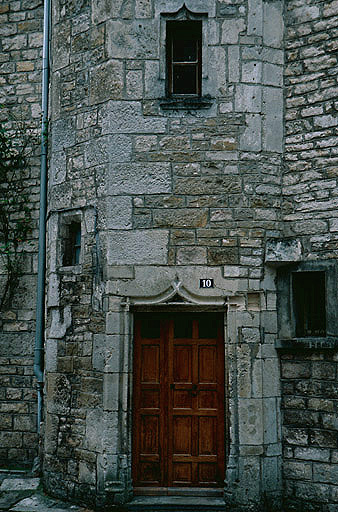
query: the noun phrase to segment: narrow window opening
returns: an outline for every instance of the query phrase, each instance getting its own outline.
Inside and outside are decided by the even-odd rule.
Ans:
[[[73,222],[66,226],[66,234],[64,246],[63,262],[63,266],[68,266],[77,265],[80,263],[81,243],[81,222]]]
[[[167,28],[167,37],[166,41],[167,49],[167,91],[169,96],[201,96],[202,57],[202,21],[168,21],[166,26]]]
[[[322,337],[326,337],[326,297],[325,272],[315,271],[310,271],[306,272],[293,272],[292,277],[293,301],[295,314],[296,328],[296,337],[302,337],[317,336]]]

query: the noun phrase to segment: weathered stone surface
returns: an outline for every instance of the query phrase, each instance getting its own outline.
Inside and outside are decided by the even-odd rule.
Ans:
[[[40,483],[40,478],[19,478],[9,479],[9,478],[2,481],[0,488],[0,492],[7,491],[32,490],[37,489]]]
[[[196,194],[200,195],[204,194],[223,193],[238,193],[241,189],[241,183],[238,177],[224,176],[210,176],[208,177],[176,178],[174,186],[174,194]]]
[[[183,227],[181,228],[192,227],[204,227],[207,222],[207,209],[189,208],[184,209],[178,208],[176,209],[155,209],[153,214],[154,220],[154,226],[161,227],[172,227],[176,228]]]
[[[102,128],[102,134],[119,133],[131,134],[132,133],[164,133],[166,129],[167,119],[148,117],[143,116],[141,108],[141,103],[137,102],[130,103],[132,102],[109,101],[99,110],[99,121]]]
[[[302,254],[302,249],[301,242],[296,239],[290,240],[271,240],[267,242],[266,251],[265,261],[270,264],[287,263],[295,262],[300,261]]]
[[[101,103],[108,100],[122,98],[124,84],[123,69],[123,61],[111,60],[92,69],[90,75],[90,100],[91,104]]]
[[[261,110],[261,105],[262,93],[261,86],[257,85],[241,85],[236,86],[235,103],[235,108],[236,112],[242,112],[255,113],[255,112],[259,113]]]
[[[163,264],[167,262],[167,254],[168,234],[168,230],[140,230],[127,232],[123,231],[112,231],[109,238],[108,244],[107,261],[109,265],[120,264]]]
[[[170,167],[168,163],[134,164],[117,164],[111,164],[110,171],[108,178],[108,191],[109,195],[144,194],[154,194],[170,192],[171,187],[170,180]]]
[[[157,20],[139,20],[134,22],[130,22],[117,20],[118,21],[108,21],[107,26],[107,40],[106,44],[108,56],[121,59],[129,58],[132,54],[133,58],[142,59],[146,59],[157,58],[159,53],[158,38],[158,25]]]

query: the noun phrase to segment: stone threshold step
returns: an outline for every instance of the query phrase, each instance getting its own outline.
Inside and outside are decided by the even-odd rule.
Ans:
[[[159,511],[163,512],[172,511],[178,512],[197,511],[203,512],[206,511],[225,512],[226,508],[225,502],[222,498],[210,497],[188,496],[137,496],[129,503],[125,507],[128,512],[135,512],[142,511],[151,512]]]

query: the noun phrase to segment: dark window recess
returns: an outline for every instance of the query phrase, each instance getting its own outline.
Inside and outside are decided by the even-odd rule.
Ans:
[[[296,337],[300,337],[317,336],[321,337],[326,336],[326,297],[325,272],[315,271],[310,271],[306,272],[296,272],[292,273],[293,304],[294,308],[296,325]]]
[[[202,57],[202,50],[201,46],[202,40],[202,21],[168,21],[166,26],[167,30],[167,36],[166,40],[167,50],[167,91],[169,96],[192,96],[197,97],[201,95]]]
[[[79,264],[80,260],[81,244],[81,223],[77,222],[73,222],[66,227],[67,232],[64,245],[63,266],[70,266]]]

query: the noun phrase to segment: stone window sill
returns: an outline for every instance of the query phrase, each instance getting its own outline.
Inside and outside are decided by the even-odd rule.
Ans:
[[[160,105],[163,110],[194,110],[207,109],[211,107],[213,103],[211,96],[205,96],[200,98],[192,97],[168,98],[166,98],[160,101]]]
[[[75,264],[77,265],[62,266],[58,267],[58,271],[61,273],[68,274],[66,273],[76,274],[80,274],[82,270],[82,265],[80,264]]]
[[[310,337],[302,338],[282,339],[278,339],[276,345],[276,349],[282,352],[317,351],[321,351],[338,350],[338,337],[334,336],[330,336],[328,337]]]

